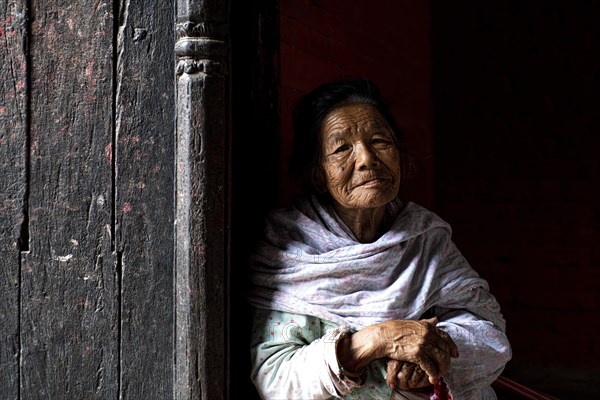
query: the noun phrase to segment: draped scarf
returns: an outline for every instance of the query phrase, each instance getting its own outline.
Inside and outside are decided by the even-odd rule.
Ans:
[[[488,284],[470,266],[451,240],[451,227],[434,213],[412,202],[404,204],[397,198],[386,206],[386,217],[391,223],[389,230],[372,243],[361,243],[337,214],[330,202],[316,196],[297,198],[292,208],[272,211],[266,219],[265,236],[250,259],[251,283],[248,300],[256,307],[313,316],[358,330],[369,325],[391,319],[418,319],[434,308],[467,310],[492,323],[503,331],[504,325],[497,302],[488,292]]]

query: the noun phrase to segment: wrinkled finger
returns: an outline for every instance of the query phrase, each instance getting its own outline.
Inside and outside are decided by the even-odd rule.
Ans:
[[[438,370],[438,375],[444,375],[450,367],[451,356],[449,352],[438,347],[432,346],[427,346],[427,353],[430,358],[435,363]]]
[[[458,349],[456,345],[448,333],[439,328],[435,326],[439,323],[438,318],[434,316],[434,317],[427,319],[420,320],[420,322],[426,322],[434,327],[436,327],[435,331],[438,335],[444,342],[439,342],[438,348],[439,346],[443,351],[447,351],[451,356],[455,358],[458,357]]]
[[[401,369],[397,375],[397,377],[398,387],[402,390],[409,390],[411,389],[410,382],[410,372],[408,367],[406,366],[410,363],[404,363]]]
[[[427,375],[420,367],[416,366],[415,367],[413,373],[413,379],[417,382],[419,386],[425,386],[429,383]]]
[[[436,329],[427,335],[426,340],[428,351],[430,351],[438,363],[446,365],[450,363],[450,357],[458,357],[458,348],[450,336],[450,335],[438,328],[434,328]]]
[[[419,368],[417,373],[416,371],[415,374],[416,376],[417,374],[416,383],[414,386],[414,389],[422,389],[432,385],[431,384],[427,375]]]
[[[408,363],[407,364],[407,368],[405,369],[403,368],[402,372],[404,372],[406,376],[406,380],[408,383],[408,387],[412,389],[417,388],[418,381],[417,370],[421,370],[416,364]]]
[[[401,370],[398,375],[398,387],[403,390],[415,390],[424,388],[430,385],[430,383],[427,375],[418,365],[409,362],[405,362],[402,366]]]
[[[449,334],[441,329],[437,328],[438,333],[441,338],[445,341],[448,347],[448,350],[452,357],[456,358],[459,357],[458,347],[457,346]]]
[[[430,383],[435,384],[440,376],[440,372],[437,363],[428,355],[417,356],[413,362],[419,366],[427,375]]]
[[[402,362],[392,359],[387,360],[387,371],[386,382],[389,388],[390,387],[393,391],[398,384],[398,375],[401,369]]]

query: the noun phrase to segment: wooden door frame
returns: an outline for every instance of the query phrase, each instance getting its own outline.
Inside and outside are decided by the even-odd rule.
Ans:
[[[75,9],[45,3],[16,0],[1,6],[0,36],[7,44],[0,51],[10,63],[0,73],[8,84],[0,87],[0,120],[12,122],[0,127],[0,154],[10,161],[1,164],[0,187],[4,188],[0,213],[0,300],[0,312],[6,324],[0,326],[0,360],[5,372],[0,378],[0,391],[13,399],[40,393],[65,398],[93,392],[101,398],[156,395],[185,399],[250,398],[248,328],[250,320],[244,294],[246,282],[245,256],[258,232],[263,214],[276,202],[278,165],[277,113],[278,63],[277,1],[179,0],[167,3],[113,1],[92,9],[91,2],[75,3]],[[73,229],[56,239],[43,229],[44,220],[50,228],[71,220]],[[64,198],[59,213],[42,193],[46,183]],[[85,315],[86,326],[69,326],[69,342],[63,339],[63,326]],[[63,123],[40,104],[46,101],[53,109],[73,118]],[[68,33],[62,41],[45,34],[46,30],[58,28]],[[64,176],[82,176],[81,185],[69,185]],[[72,290],[78,294],[62,303],[55,299]],[[249,153],[255,156],[250,169],[241,160]],[[87,162],[71,162],[71,156],[89,155]],[[78,16],[95,23],[70,24]],[[47,248],[51,238],[61,246]],[[45,93],[48,82],[55,91]],[[46,297],[46,279],[51,290]]]
[[[175,46],[177,61],[176,192],[175,262],[174,269],[175,294],[174,399],[218,399],[250,397],[248,334],[249,316],[244,294],[247,278],[244,262],[251,243],[246,237],[255,237],[264,214],[275,202],[277,190],[278,157],[278,9],[276,0],[237,2],[233,4],[226,0],[179,0],[177,6],[177,42]],[[249,153],[261,155],[254,159],[250,171],[242,161]]]
[[[175,53],[177,59],[176,76],[177,109],[176,114],[175,244],[174,347],[174,399],[227,399],[228,375],[227,299],[226,295],[229,255],[227,247],[229,210],[228,188],[230,160],[228,156],[229,136],[229,78],[227,74],[229,63],[228,2],[219,0],[178,0]]]

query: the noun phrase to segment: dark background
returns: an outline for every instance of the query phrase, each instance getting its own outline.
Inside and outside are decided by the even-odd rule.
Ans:
[[[600,37],[596,17],[600,9],[598,2],[574,1],[452,2],[432,2],[433,89],[436,157],[436,210],[453,224],[456,242],[473,265],[487,278],[503,309],[514,354],[506,373],[565,398],[584,398],[583,393],[598,394],[600,303],[600,147],[599,101],[600,63],[598,48]]]

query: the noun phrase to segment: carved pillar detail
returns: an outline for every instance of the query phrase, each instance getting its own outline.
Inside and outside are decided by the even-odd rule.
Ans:
[[[228,155],[229,133],[228,119],[229,101],[229,80],[227,75],[229,60],[228,29],[228,3],[223,0],[178,0],[177,41],[175,45],[177,86],[176,161],[176,224],[175,299],[175,339],[174,398],[179,400],[198,399],[225,399],[228,395],[227,308],[228,232],[227,228],[229,211],[228,188],[229,159]]]

